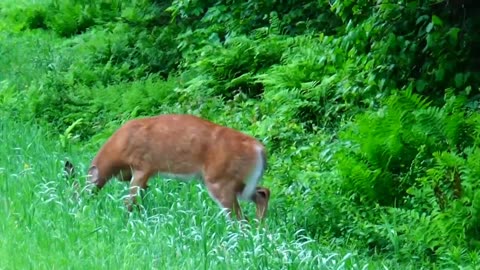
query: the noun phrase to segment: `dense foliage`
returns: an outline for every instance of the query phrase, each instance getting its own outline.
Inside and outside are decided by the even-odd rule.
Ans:
[[[370,256],[379,256],[396,262],[428,267],[472,266],[477,261],[480,238],[480,144],[479,85],[480,12],[470,0],[378,1],[283,1],[277,0],[257,1],[45,0],[15,5],[0,5],[0,58],[0,105],[3,115],[24,121],[31,120],[48,127],[52,138],[59,139],[69,155],[68,145],[83,145],[92,152],[124,121],[134,117],[171,112],[193,113],[244,131],[261,139],[268,148],[270,166],[264,182],[273,189],[272,218],[281,219],[326,245],[342,246]]]

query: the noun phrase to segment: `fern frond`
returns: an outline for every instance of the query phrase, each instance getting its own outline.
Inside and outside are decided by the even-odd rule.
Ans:
[[[282,24],[281,20],[279,19],[278,15],[275,11],[271,11],[273,12],[270,12],[270,16],[269,20],[270,26],[270,32],[277,35],[281,34]]]

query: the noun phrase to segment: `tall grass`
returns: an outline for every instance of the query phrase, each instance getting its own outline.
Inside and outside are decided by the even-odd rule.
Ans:
[[[328,252],[313,240],[303,236],[275,218],[275,201],[272,202],[272,217],[261,227],[229,221],[221,213],[200,184],[154,179],[143,201],[143,210],[128,215],[121,200],[127,191],[126,185],[114,180],[94,198],[82,196],[76,199],[74,187],[62,176],[62,163],[66,154],[62,152],[57,143],[46,138],[43,130],[33,125],[16,123],[4,118],[0,122],[1,146],[0,163],[0,269],[73,269],[84,268],[107,269],[264,269],[360,269],[366,266],[366,262],[351,253],[336,253]],[[78,179],[84,179],[81,172],[92,153],[82,153],[75,158],[79,173]]]

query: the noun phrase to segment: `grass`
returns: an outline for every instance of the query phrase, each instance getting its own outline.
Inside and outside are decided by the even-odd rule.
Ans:
[[[368,263],[357,255],[347,252],[341,253],[329,252],[313,240],[303,236],[301,232],[295,231],[287,224],[282,224],[275,209],[275,198],[272,203],[271,216],[263,227],[245,225],[241,228],[238,222],[231,222],[225,218],[200,184],[154,179],[143,203],[144,209],[129,215],[124,208],[121,197],[126,194],[127,186],[114,180],[95,198],[81,197],[76,200],[71,183],[62,176],[62,164],[65,155],[56,142],[47,139],[43,130],[33,125],[17,123],[3,118],[0,122],[1,145],[5,146],[0,153],[0,236],[0,269],[76,269],[80,268],[113,269],[293,269],[363,269]],[[79,170],[84,168],[90,153],[77,156]]]

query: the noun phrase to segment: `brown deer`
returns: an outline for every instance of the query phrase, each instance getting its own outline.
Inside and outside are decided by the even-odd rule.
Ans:
[[[230,128],[222,126],[192,115],[182,114],[168,114],[153,117],[130,120],[116,131],[101,148],[93,160],[88,171],[89,183],[93,184],[99,190],[106,184],[109,179],[116,177],[123,181],[130,181],[130,192],[126,202],[128,210],[132,212],[132,205],[136,204],[136,197],[141,189],[145,189],[150,178],[157,174],[185,180],[195,178],[203,181],[210,195],[222,208],[226,209],[229,218],[234,211],[238,219],[244,219],[238,199],[253,201],[256,205],[256,217],[260,220],[265,219],[271,190],[267,188],[258,186],[266,168],[267,164],[265,148],[259,141],[252,137]],[[69,172],[73,171],[73,165],[67,161],[65,168]]]

